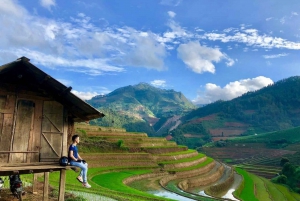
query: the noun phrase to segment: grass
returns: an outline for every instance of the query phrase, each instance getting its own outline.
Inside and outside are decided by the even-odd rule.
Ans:
[[[244,181],[244,187],[241,192],[239,196],[243,201],[260,201],[255,197],[254,192],[254,183],[252,179],[246,171],[242,169],[238,168],[236,168],[237,173],[241,175],[243,177]]]
[[[187,158],[185,158],[177,160],[168,161],[160,162],[160,164],[174,164],[188,162],[193,161],[204,157],[207,155],[199,153],[198,155],[193,157]]]
[[[260,134],[248,136],[238,137],[229,139],[230,141],[237,142],[249,143],[252,142],[263,142],[263,143],[270,140],[279,140],[284,138],[285,139],[290,143],[295,143],[300,142],[300,127],[295,127],[295,128],[279,131]]]
[[[264,178],[261,179],[264,181],[264,182],[270,195],[272,200],[276,200],[285,201],[285,200],[287,201],[287,200],[283,193],[280,192],[274,184],[275,183],[273,183],[268,180]]]
[[[265,184],[263,180],[261,178],[249,173],[248,174],[251,179],[252,179],[255,189],[253,193],[257,192],[256,193],[255,196],[256,196],[258,200],[263,201],[272,201],[272,199],[270,199],[270,196],[265,186]]]
[[[207,158],[204,162],[197,164],[199,165],[187,167],[186,168],[176,169],[172,169],[172,172],[180,172],[192,170],[200,168],[205,166],[209,164],[215,160],[209,157],[207,157]]]
[[[295,201],[300,200],[300,195],[296,193],[292,192],[286,187],[282,185],[278,184],[274,184],[279,191],[283,194],[288,201]]]
[[[145,167],[139,169],[135,167],[122,167],[118,168],[112,167],[105,167],[103,168],[90,168],[88,174],[89,182],[93,187],[89,189],[83,188],[81,183],[76,180],[78,173],[71,171],[67,171],[66,182],[66,190],[71,191],[78,191],[100,195],[110,197],[119,200],[130,200],[134,201],[147,200],[172,200],[170,199],[163,198],[139,191],[123,184],[122,180],[130,176],[147,173],[151,172],[151,170],[145,170]],[[54,172],[50,174],[49,182],[53,186],[58,188],[59,180],[59,172]]]
[[[162,199],[162,198],[146,193],[139,191],[124,184],[123,183],[122,181],[127,178],[132,176],[149,173],[153,171],[147,170],[133,170],[131,171],[111,172],[103,174],[100,174],[92,178],[92,181],[103,187],[108,189],[112,189],[116,191],[128,194],[138,195],[140,196],[152,198],[157,199]],[[170,199],[163,199],[166,200],[172,200]]]
[[[172,156],[175,155],[173,156],[178,155],[182,155],[196,152],[196,150],[191,149],[187,149],[189,150],[177,152],[173,152],[161,154],[158,155],[163,156]]]

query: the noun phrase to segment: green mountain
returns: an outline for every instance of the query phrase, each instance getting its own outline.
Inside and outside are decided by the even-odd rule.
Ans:
[[[243,95],[230,101],[218,101],[195,110],[184,116],[181,120],[183,123],[176,128],[172,133],[177,143],[184,144],[195,143],[191,146],[198,146],[208,141],[213,140],[213,141],[224,140],[233,137],[247,135],[253,135],[266,132],[282,130],[300,126],[300,76],[295,76],[280,81],[256,91],[246,93]],[[195,140],[196,138],[200,140]]]
[[[167,126],[164,124],[168,121],[169,117],[178,116],[176,119],[196,108],[182,93],[171,90],[160,89],[152,86],[146,83],[139,83],[141,84],[127,86],[117,89],[106,95],[97,96],[88,101],[89,104],[102,111],[106,116],[106,117],[91,122],[91,124],[102,126],[109,126],[122,127],[131,132],[137,131],[146,132],[150,135],[154,135],[159,130],[166,130],[175,125],[171,123]],[[161,129],[162,126],[165,129]]]

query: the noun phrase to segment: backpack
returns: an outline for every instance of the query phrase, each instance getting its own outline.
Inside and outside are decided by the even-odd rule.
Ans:
[[[59,164],[62,166],[67,166],[68,164],[68,157],[64,156],[62,156],[59,160]]]

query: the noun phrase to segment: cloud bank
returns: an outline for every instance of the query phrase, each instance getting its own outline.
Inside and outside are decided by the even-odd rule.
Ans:
[[[254,78],[250,78],[237,81],[231,82],[227,84],[222,88],[222,87],[212,83],[207,83],[204,88],[204,91],[199,91],[197,97],[192,101],[196,104],[206,104],[214,102],[218,100],[230,100],[239,96],[249,91],[253,91],[258,90],[273,83],[273,81],[269,78],[262,76],[261,76]]]
[[[226,59],[228,60],[227,65],[231,67],[234,63],[233,59],[228,58],[228,56],[220,51],[219,49],[202,46],[201,46],[199,42],[195,41],[191,41],[191,42],[184,44],[179,45],[178,50],[177,48],[178,56],[187,66],[189,68],[196,73],[201,73],[206,72],[215,73],[215,67],[213,63],[213,62],[217,63],[221,61],[222,59]]]
[[[166,81],[164,80],[154,80],[150,82],[150,84],[156,87],[163,87],[161,88],[166,87]]]

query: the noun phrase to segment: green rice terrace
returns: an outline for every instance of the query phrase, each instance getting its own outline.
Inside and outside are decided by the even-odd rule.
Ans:
[[[288,186],[275,183],[265,177],[258,176],[257,174],[264,176],[276,175],[281,171],[280,167],[272,166],[268,163],[264,163],[268,155],[274,154],[279,157],[283,154],[273,153],[265,153],[260,156],[241,161],[237,166],[232,165],[235,154],[243,154],[242,150],[231,149],[223,155],[218,152],[218,157],[223,156],[223,160],[216,160],[205,153],[209,149],[203,149],[203,152],[189,149],[185,146],[181,146],[172,141],[168,141],[164,138],[149,138],[146,133],[135,133],[127,132],[123,129],[117,129],[113,128],[92,126],[85,124],[78,124],[74,126],[82,139],[78,147],[82,157],[88,162],[89,166],[88,179],[93,188],[87,189],[83,188],[76,178],[78,173],[71,170],[67,171],[66,184],[67,192],[72,193],[80,198],[79,200],[105,200],[109,201],[119,200],[123,201],[164,200],[177,200],[184,201],[195,200],[210,201],[219,200],[266,201],[295,201],[300,200],[300,194],[292,191]],[[54,172],[50,174],[50,183],[52,187],[57,188],[59,177],[58,173]],[[31,182],[29,176],[23,176],[23,181]],[[284,153],[295,153],[291,150],[284,151]]]

